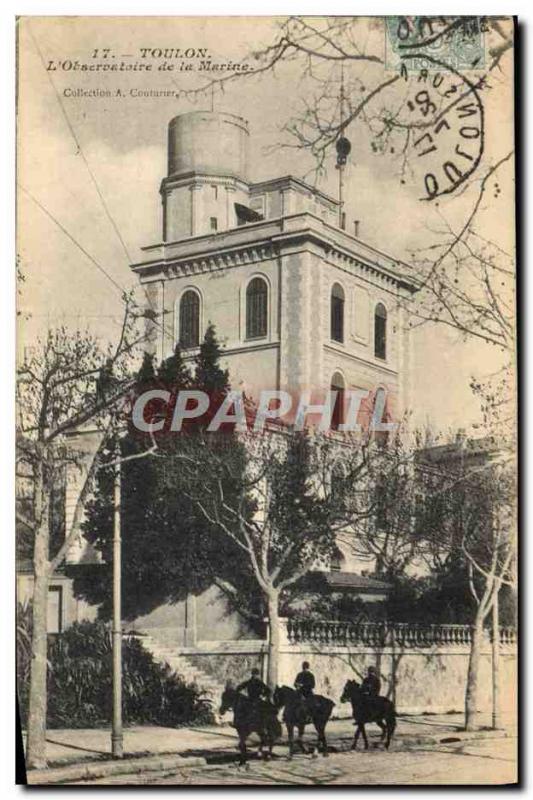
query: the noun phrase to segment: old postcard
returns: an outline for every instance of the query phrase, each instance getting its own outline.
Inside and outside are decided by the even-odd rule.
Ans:
[[[517,782],[517,527],[515,147],[516,22],[509,17],[38,17],[18,18],[17,123],[17,677],[19,718],[28,783],[86,785],[509,785]]]

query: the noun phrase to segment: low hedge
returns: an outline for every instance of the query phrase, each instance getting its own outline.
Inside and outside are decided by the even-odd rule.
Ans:
[[[112,650],[110,629],[102,622],[83,622],[74,624],[62,634],[49,640],[48,697],[47,727],[52,728],[91,728],[109,724],[112,711]],[[210,702],[195,684],[187,684],[167,666],[156,661],[136,638],[124,638],[122,652],[123,678],[123,718],[125,724],[150,724],[173,727],[194,723],[208,723],[214,721]],[[18,642],[17,665],[19,706],[23,726],[26,720],[29,690],[29,662],[28,637],[21,636]]]

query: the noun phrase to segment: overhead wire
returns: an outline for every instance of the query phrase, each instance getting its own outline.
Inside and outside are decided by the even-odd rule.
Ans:
[[[64,103],[46,66],[45,59],[32,30],[30,22],[28,20],[28,29],[36,51],[61,110],[64,120],[76,146],[76,153],[81,156],[105,213],[118,239],[126,257],[129,267],[132,260],[126,244],[117,224],[111,212],[92,169],[66,110]],[[41,209],[90,260],[124,295],[128,293],[94,258],[66,229],[42,203],[30,193],[28,189],[19,184],[22,188]],[[134,289],[141,288],[152,313],[150,319],[162,332],[167,334],[173,341],[173,333],[167,328],[155,318],[160,314],[154,306],[152,300],[143,284],[135,284]]]

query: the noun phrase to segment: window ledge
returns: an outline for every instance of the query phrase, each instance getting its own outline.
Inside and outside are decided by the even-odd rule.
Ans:
[[[250,337],[245,337],[244,340],[246,342],[265,342],[269,341],[269,338],[267,334],[263,335]]]

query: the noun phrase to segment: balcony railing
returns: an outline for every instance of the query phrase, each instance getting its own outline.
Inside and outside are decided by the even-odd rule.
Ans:
[[[374,647],[380,647],[396,645],[403,647],[427,647],[437,645],[470,645],[472,638],[472,626],[455,624],[430,624],[371,622],[345,622],[314,620],[286,619],[288,641],[293,644],[304,643],[354,645],[366,645]],[[500,643],[506,645],[516,644],[517,639],[516,629],[509,627],[500,627]]]

